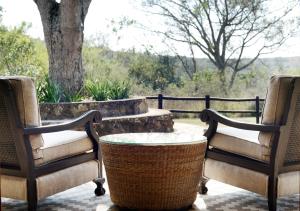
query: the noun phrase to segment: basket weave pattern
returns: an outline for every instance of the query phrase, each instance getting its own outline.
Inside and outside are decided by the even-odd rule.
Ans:
[[[286,164],[291,163],[295,163],[300,161],[300,144],[299,146],[300,140],[300,93],[297,97],[295,112],[293,117],[291,129],[289,139],[287,151],[285,157],[285,162]]]
[[[191,144],[186,145],[152,146],[122,145],[115,144],[101,143],[101,148],[112,202],[122,207],[143,210],[174,210],[192,205],[196,198],[199,182],[202,175],[202,170],[203,162],[206,146],[206,142],[201,143]]]
[[[1,145],[0,152],[0,159],[1,163],[11,164],[12,165],[19,166],[16,150],[15,143],[16,140],[14,136],[14,132],[12,130],[10,126],[10,121],[8,116],[7,109],[8,105],[6,103],[3,95],[0,95],[0,132],[1,130],[0,139],[0,147]]]

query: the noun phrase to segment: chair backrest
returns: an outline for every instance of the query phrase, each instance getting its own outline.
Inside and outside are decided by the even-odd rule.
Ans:
[[[277,150],[275,156],[276,164],[278,171],[283,171],[300,170],[300,76],[273,76],[270,81],[269,85],[262,117],[262,124],[270,125],[274,124],[281,125],[280,136],[276,137],[275,133],[269,133],[261,132],[259,135],[259,140],[261,144],[268,147],[272,147],[272,143],[275,138],[279,138]]]
[[[277,151],[276,155],[276,159],[278,164],[278,168],[279,172],[296,171],[300,171],[300,77],[294,77],[294,86],[291,98],[289,107],[289,111],[286,117],[286,124],[281,128],[279,142]]]
[[[1,167],[5,165],[19,167],[19,162],[16,150],[16,148],[15,144],[17,140],[17,138],[15,135],[14,130],[9,113],[8,99],[7,92],[8,92],[7,87],[1,80],[0,83],[0,151]]]
[[[16,128],[36,127],[41,125],[41,121],[39,116],[39,112],[34,83],[32,79],[28,77],[0,77],[0,82],[1,86],[0,93],[0,147],[1,163],[3,167],[3,164],[15,166],[19,166],[18,156],[17,149],[20,141],[25,141],[23,140],[19,140],[20,138],[16,132]],[[43,140],[40,134],[28,137],[33,150],[38,149],[43,146]]]
[[[286,108],[289,104],[290,99],[293,86],[294,77],[288,76],[274,76],[271,77],[267,92],[266,98],[262,115],[261,123],[267,125],[280,125],[284,124],[284,118],[286,114],[287,108]],[[263,146],[270,147],[272,146],[273,139],[275,138],[273,133],[260,132],[259,137],[259,141]]]

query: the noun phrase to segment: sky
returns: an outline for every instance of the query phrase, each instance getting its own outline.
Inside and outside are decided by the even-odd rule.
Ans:
[[[114,50],[124,50],[134,48],[141,51],[145,49],[145,46],[153,45],[157,52],[164,53],[168,52],[168,48],[162,44],[160,39],[143,30],[131,27],[121,30],[117,34],[112,32],[112,27],[111,20],[113,19],[117,21],[123,17],[128,16],[133,19],[146,21],[145,14],[137,8],[140,1],[132,0],[92,0],[85,22],[85,31],[84,29],[85,38],[100,37],[108,44],[108,46]],[[44,39],[42,25],[40,18],[39,12],[33,0],[0,0],[0,5],[4,8],[3,23],[8,26],[13,26],[20,25],[24,21],[31,24],[31,26],[27,32],[30,36],[37,38]],[[279,57],[300,56],[300,33],[298,36],[290,39],[277,51],[263,57]],[[185,47],[179,47],[180,54],[185,54]],[[294,11],[294,14],[300,14],[300,3],[298,8]],[[281,4],[281,0],[272,0],[275,5]],[[196,52],[196,57],[203,57],[200,52]],[[159,24],[159,20],[152,19],[151,21]]]

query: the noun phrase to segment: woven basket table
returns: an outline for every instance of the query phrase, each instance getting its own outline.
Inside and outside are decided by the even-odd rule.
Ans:
[[[202,169],[206,145],[206,137],[197,134],[183,133],[126,133],[124,134],[119,134],[103,136],[100,139],[100,144],[112,202],[121,207],[125,208],[143,210],[174,210],[189,207],[196,199],[198,187],[202,174]]]

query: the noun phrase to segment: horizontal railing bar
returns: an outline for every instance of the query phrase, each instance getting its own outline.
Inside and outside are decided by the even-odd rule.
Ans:
[[[196,101],[203,101],[206,99],[202,97],[177,97],[163,96],[163,99],[166,100],[181,100]]]
[[[201,112],[202,111],[188,110],[183,110],[173,109],[168,110],[173,113],[195,113],[200,114]]]
[[[208,98],[212,101],[224,101],[239,102],[244,102],[248,101],[253,102],[251,101],[255,102],[257,100],[254,98],[223,98],[213,97]],[[260,99],[260,101],[264,101],[264,99]]]
[[[256,111],[252,110],[220,110],[217,112],[224,113],[243,113],[256,114]],[[201,111],[191,110],[187,110],[173,109],[169,109],[170,112],[179,113],[199,113],[200,115]]]
[[[212,101],[221,101],[238,102],[254,102],[257,100],[254,98],[224,98],[214,97],[210,97],[209,100]],[[203,97],[179,97],[163,96],[162,98],[165,100],[178,100],[197,101],[197,100],[201,101],[205,101],[205,98]],[[156,96],[146,96],[146,99],[158,99],[158,97]],[[259,101],[265,101],[265,99],[259,99]]]
[[[252,110],[218,110],[219,113],[245,113],[256,114],[256,111]]]
[[[153,99],[157,100],[159,98],[156,96],[147,96],[144,98],[149,99]]]

